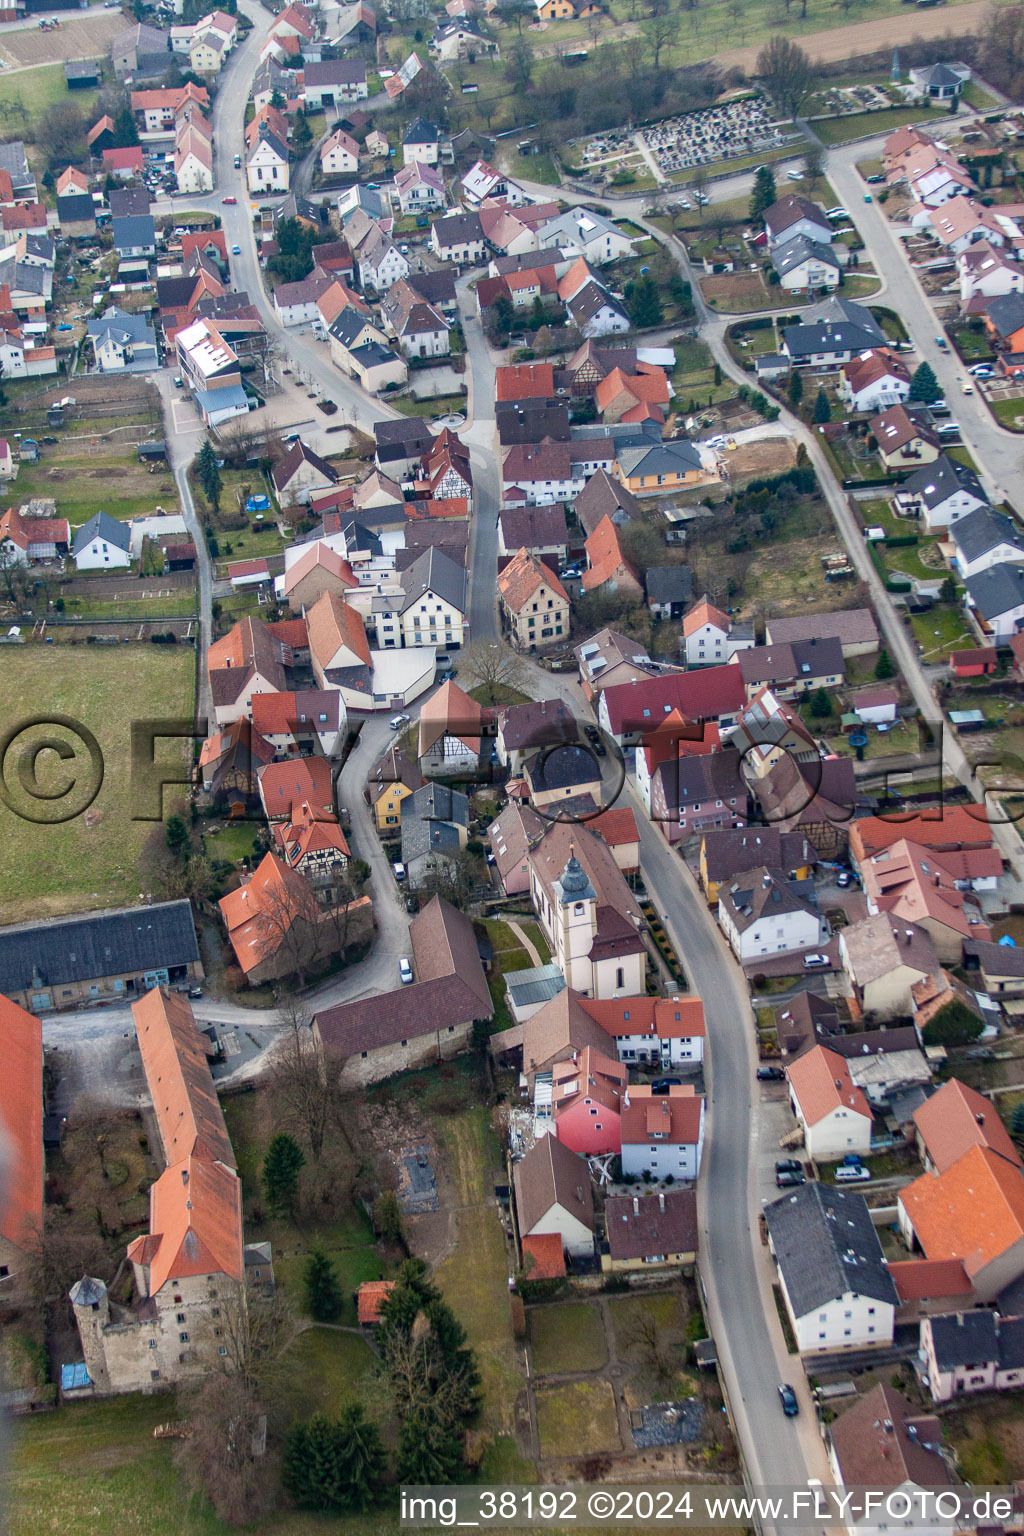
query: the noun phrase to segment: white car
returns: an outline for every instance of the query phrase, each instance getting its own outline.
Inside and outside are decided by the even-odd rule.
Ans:
[[[845,208],[837,206],[826,211],[826,216],[831,219],[845,218],[850,216]]]
[[[388,725],[393,732],[401,729],[410,723],[411,717],[404,713],[400,713],[391,718]]]
[[[398,962],[400,978],[402,986],[413,984],[414,978],[411,966],[407,957],[400,957]]]
[[[980,364],[974,366],[969,370],[972,376],[977,379],[985,379],[993,377],[995,371],[987,364]]]

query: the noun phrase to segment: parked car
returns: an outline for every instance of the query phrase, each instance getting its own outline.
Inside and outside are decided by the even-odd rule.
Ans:
[[[677,1076],[668,1076],[654,1080],[651,1085],[652,1094],[667,1094],[672,1086],[681,1086],[682,1082],[681,1078]]]
[[[841,206],[837,206],[826,211],[826,217],[830,219],[846,218],[849,217],[848,211]]]
[[[783,1081],[785,1078],[785,1072],[783,1068],[779,1066],[769,1065],[761,1065],[756,1070],[756,1079],[762,1081]]]
[[[866,181],[868,185],[875,185],[883,183],[885,179],[884,175],[880,173],[876,173],[867,177]]]
[[[410,723],[411,717],[404,713],[399,713],[392,717],[389,722],[390,729],[393,731],[399,730]]]
[[[392,865],[395,881],[400,884],[405,882],[406,878],[406,871],[403,862],[396,862]]]
[[[994,370],[990,365],[983,363],[972,367],[969,371],[973,377],[982,379],[986,378],[990,378],[994,376]]]
[[[945,336],[939,335],[934,338],[935,344],[940,350],[948,351],[948,342]]]
[[[407,985],[412,984],[414,979],[412,969],[408,958],[404,957],[400,957],[398,962],[401,985]]]
[[[863,201],[868,204],[872,203],[873,199],[872,194],[866,192],[863,197]]]
[[[788,1172],[791,1173],[804,1173],[803,1164],[799,1160],[791,1159],[780,1159],[776,1161],[775,1166],[776,1173]]]
[[[853,876],[851,871],[840,871],[836,880],[837,885],[841,888],[848,888],[853,882]]]
[[[862,1182],[869,1181],[872,1177],[871,1171],[859,1163],[855,1166],[846,1164],[837,1168],[835,1175],[836,1182]]]
[[[194,999],[203,997],[204,993],[203,987],[199,985],[189,987],[188,996]]]
[[[799,1404],[792,1386],[787,1383],[781,1383],[778,1388],[779,1397],[785,1414],[790,1417],[799,1415]]]
[[[807,1182],[806,1176],[802,1171],[798,1173],[790,1171],[776,1173],[775,1180],[776,1186],[781,1189],[798,1187]]]
[[[830,962],[827,955],[819,953],[813,953],[803,956],[803,965],[805,969],[810,969],[828,966]]]
[[[962,393],[966,395],[972,395],[975,391],[974,383],[966,379],[962,381],[961,386]]]
[[[241,168],[241,155],[235,155],[233,164],[235,168]]]

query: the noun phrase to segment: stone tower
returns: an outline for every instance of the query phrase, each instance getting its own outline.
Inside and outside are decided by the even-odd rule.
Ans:
[[[69,1296],[73,1308],[87,1370],[96,1391],[102,1393],[110,1390],[103,1331],[110,1322],[109,1298],[104,1281],[94,1277],[85,1276],[70,1289]]]
[[[596,926],[597,897],[589,878],[575,855],[574,849],[570,847],[570,856],[566,866],[555,886],[557,904],[558,948],[557,960],[568,985],[589,994],[593,983],[590,951]]]

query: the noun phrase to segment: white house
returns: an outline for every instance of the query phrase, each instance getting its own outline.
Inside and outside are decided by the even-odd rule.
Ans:
[[[261,126],[260,135],[246,158],[247,178],[250,192],[254,194],[281,192],[287,192],[289,188],[289,167],[287,147],[266,126]]]
[[[360,282],[363,288],[370,287],[381,293],[385,292],[397,281],[408,276],[410,269],[409,262],[390,238],[379,230],[370,234],[360,246],[358,252],[358,263]]]
[[[752,630],[745,627],[735,631],[728,616],[705,600],[696,605],[683,619],[683,634],[685,661],[688,668],[716,665],[729,662],[738,650],[753,647],[755,637]]]
[[[927,1376],[929,1391],[934,1402],[947,1402],[954,1398],[981,1392],[1019,1389],[1024,1383],[1024,1316],[1002,1317],[986,1307],[973,1310],[921,1318],[919,1358]]]
[[[975,296],[995,297],[1024,292],[1024,267],[986,241],[980,241],[958,255],[957,262],[961,301],[964,305]]]
[[[213,190],[212,143],[208,129],[204,132],[205,118],[200,122],[183,122],[176,137],[175,160],[175,175],[178,192],[188,194],[201,194]]]
[[[431,166],[414,160],[396,172],[394,182],[402,214],[407,215],[443,209],[447,204],[444,180],[440,172]]]
[[[620,1119],[622,1172],[626,1176],[696,1180],[699,1172],[704,1133],[704,1097],[690,1085],[671,1085],[666,1093],[654,1094],[650,1084],[633,1084],[627,1088],[621,1102]]]
[[[479,216],[476,212],[452,214],[434,221],[431,226],[430,239],[431,247],[440,260],[466,265],[482,261],[486,250],[486,243]]]
[[[918,516],[928,533],[943,531],[978,508],[988,505],[987,498],[974,471],[951,460],[944,454],[903,481],[894,498],[900,512],[905,516]]]
[[[799,1352],[805,1355],[891,1346],[898,1298],[866,1202],[861,1194],[813,1180],[766,1206],[764,1213],[770,1249],[777,1266],[778,1280]]]
[[[403,165],[407,166],[416,161],[428,165],[435,165],[439,162],[442,134],[439,127],[418,116],[406,129],[402,143]]]
[[[870,1152],[872,1120],[871,1108],[863,1091],[854,1084],[845,1057],[818,1044],[786,1068],[791,1104],[795,1116],[804,1133],[806,1150],[816,1161],[835,1161],[851,1153],[866,1155]]]
[[[783,290],[791,292],[807,292],[836,288],[840,280],[840,263],[833,246],[798,235],[777,245],[771,251],[771,260]]]
[[[359,151],[357,142],[341,128],[337,128],[325,141],[320,152],[321,171],[325,176],[341,174],[355,174],[358,170]]]
[[[764,222],[770,250],[776,246],[800,237],[827,245],[832,242],[832,227],[824,211],[816,204],[798,194],[786,194],[769,207],[764,213]]]
[[[906,400],[910,390],[910,373],[903,361],[885,347],[865,350],[842,366],[838,388],[838,394],[854,412],[878,411]]]
[[[589,262],[600,264],[628,256],[632,253],[633,240],[627,236],[609,219],[602,215],[580,207],[575,207],[543,224],[537,231],[538,249],[559,249],[573,256],[582,256]]]
[[[964,579],[975,576],[982,571],[1003,564],[1024,563],[1024,533],[1017,522],[1000,511],[986,505],[977,509],[956,521],[950,531],[950,538],[954,548],[952,563],[954,569]]]
[[[127,524],[117,521],[102,511],[98,511],[76,531],[72,548],[73,556],[77,570],[117,569],[130,567],[132,560],[130,548],[131,531]]]
[[[519,1238],[555,1233],[561,1238],[564,1251],[573,1257],[590,1257],[594,1251],[594,1207],[588,1163],[552,1135],[542,1135],[512,1170]]]
[[[999,643],[1008,643],[1024,624],[1024,568],[1018,564],[1005,563],[984,570],[966,581],[966,597],[968,609],[972,613],[984,638]]]
[[[761,867],[741,876],[721,888],[717,919],[740,964],[753,962],[766,955],[793,953],[810,949],[823,940],[823,923],[816,910],[795,890],[782,871]]]

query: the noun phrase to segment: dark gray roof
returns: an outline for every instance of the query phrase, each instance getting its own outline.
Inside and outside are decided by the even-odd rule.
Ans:
[[[688,565],[676,564],[648,568],[645,573],[645,581],[648,604],[671,603],[690,600],[692,593],[692,569]]]
[[[366,66],[364,61],[359,58],[349,60],[326,60],[319,62],[307,62],[304,66],[304,81],[305,85],[322,86],[360,84],[366,81]]]
[[[329,334],[340,341],[343,346],[349,347],[367,324],[375,325],[374,318],[351,305],[340,311],[329,328]]]
[[[997,1361],[1000,1355],[999,1322],[994,1312],[986,1309],[978,1309],[969,1312],[933,1316],[930,1320],[936,1363],[940,1370],[949,1371],[959,1367],[974,1366]],[[1024,1320],[1020,1320],[1020,1326],[1024,1328]]]
[[[0,143],[0,169],[6,170],[11,177],[14,190],[17,194],[19,188],[34,185],[34,179],[28,165],[24,143],[18,139]]]
[[[437,244],[441,247],[484,239],[480,218],[477,213],[459,213],[434,221],[431,232],[436,231]]]
[[[898,1303],[895,1286],[884,1262],[882,1250],[865,1198],[857,1192],[843,1190],[814,1181],[768,1205],[764,1212],[771,1242],[795,1315],[800,1317],[851,1292],[895,1307]]]
[[[372,340],[356,348],[351,348],[349,354],[352,359],[359,362],[363,367],[370,367],[395,359],[397,354],[387,347],[378,342]]]
[[[397,446],[407,451],[397,456],[411,457],[414,453],[419,455],[433,443],[433,435],[422,418],[399,418],[395,420],[381,420],[373,423],[373,432],[379,450],[383,446]]]
[[[1019,565],[1005,563],[990,568],[967,579],[965,586],[972,603],[986,620],[991,621],[1019,606],[1024,605],[1024,570]]]
[[[47,987],[189,964],[200,959],[190,903],[185,899],[91,915],[49,919],[42,923],[22,924],[0,929],[0,992],[11,993],[35,988],[38,984]]]
[[[839,270],[839,262],[831,246],[800,235],[776,246],[771,255],[772,264],[779,275],[784,276],[810,258]]]
[[[62,224],[95,221],[95,206],[89,193],[59,194],[56,199],[58,222]]]
[[[914,72],[924,84],[931,86],[959,86],[963,84],[962,78],[959,74],[944,63],[940,62],[928,68]]]
[[[401,582],[405,596],[402,606],[402,612],[422,597],[425,592],[430,591],[462,613],[466,613],[466,571],[441,550],[432,546],[416,559],[401,575]]]
[[[402,142],[407,145],[422,144],[437,144],[441,137],[441,130],[434,124],[426,120],[421,116],[413,120],[406,129]]]
[[[878,344],[878,337],[864,326],[845,322],[819,324],[806,322],[785,327],[783,332],[786,349],[794,360],[817,354],[834,354],[855,353],[872,348]]]
[[[745,803],[746,791],[741,769],[741,756],[735,748],[728,747],[719,752],[689,755],[659,764],[655,771],[660,778],[668,811],[716,799],[726,800],[738,797]]]
[[[597,781],[601,776],[599,763],[592,751],[580,744],[564,743],[545,748],[532,757],[525,767],[533,793],[572,788]]]
[[[985,312],[1000,336],[1004,338],[1013,334],[1024,326],[1024,296],[1014,293],[992,297],[985,306]]]
[[[1004,542],[1024,552],[1024,533],[1016,521],[1004,513],[986,505],[953,522],[951,530],[952,539],[968,562],[976,560]]]
[[[458,827],[447,821],[403,814],[401,822],[401,846],[402,860],[407,864],[428,853],[456,853],[462,845]],[[408,805],[410,796],[403,803],[403,808]]]
[[[987,504],[987,499],[976,474],[966,466],[955,463],[942,453],[932,464],[925,466],[906,479],[900,489],[900,494],[919,498],[930,509],[937,507],[960,489],[973,495],[983,504]]]
[[[868,308],[834,293],[802,311],[802,322],[809,325],[837,325],[845,323],[856,326],[870,333],[878,345],[887,342],[883,331]]]
[[[578,325],[583,325],[607,307],[615,311],[625,319],[627,317],[623,306],[604,285],[592,279],[567,301],[566,307],[573,321]]]
[[[95,341],[101,341],[109,335],[122,344],[133,342],[155,346],[156,342],[155,332],[148,323],[144,315],[125,312],[115,305],[107,309],[102,316],[89,321],[87,325],[87,335]]]
[[[433,781],[426,781],[402,802],[401,811],[413,818],[449,822],[467,829],[469,824],[469,800],[464,793]]]
[[[124,249],[139,246],[155,245],[155,221],[150,213],[113,217],[112,222],[112,235],[115,248]]]
[[[700,455],[693,443],[685,439],[674,439],[664,443],[640,445],[619,450],[618,456],[623,472],[628,475],[636,473],[646,476],[657,474],[681,472],[703,467]]]
[[[966,970],[979,967],[994,976],[1015,977],[1024,977],[1024,948],[992,942],[964,939],[963,947]]]
[[[104,511],[98,511],[75,532],[72,553],[76,555],[82,550],[97,536],[127,553],[130,548],[131,534],[127,525],[116,520]]]
[[[130,188],[119,188],[111,190],[107,197],[108,204],[113,220],[147,213],[151,204],[151,197],[148,187],[143,186]]]

